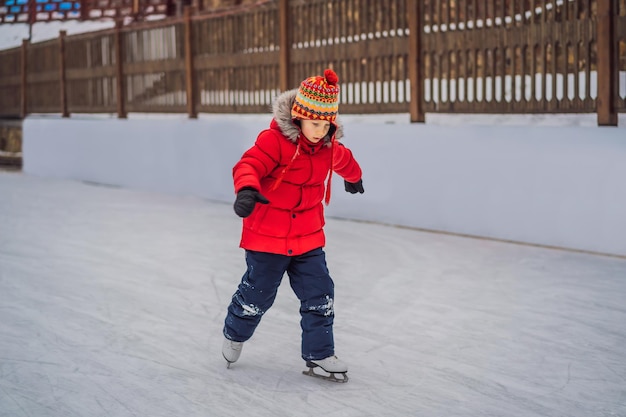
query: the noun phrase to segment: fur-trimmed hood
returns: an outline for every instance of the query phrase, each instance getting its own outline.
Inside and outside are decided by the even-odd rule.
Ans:
[[[294,143],[298,143],[298,138],[301,132],[300,128],[294,124],[291,114],[291,110],[295,100],[298,90],[299,89],[293,89],[282,93],[276,98],[272,106],[273,117],[280,130],[284,136]],[[343,136],[343,125],[337,120],[330,123],[335,127],[334,132],[335,140],[340,140]],[[332,144],[332,136],[327,135],[324,139],[325,145],[330,147]]]

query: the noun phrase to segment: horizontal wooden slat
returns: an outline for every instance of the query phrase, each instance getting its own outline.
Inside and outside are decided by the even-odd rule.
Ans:
[[[128,111],[132,112],[151,113],[186,113],[186,106],[182,105],[178,106],[158,105],[136,105],[129,103],[127,106]]]
[[[5,76],[1,78],[0,79],[0,89],[1,87],[14,86],[21,86],[21,75],[16,75],[14,76]]]
[[[159,60],[157,61],[149,61],[129,63],[125,64],[123,69],[125,75],[151,74],[156,73],[176,71],[185,71],[185,62],[182,60]]]
[[[27,80],[29,84],[34,84],[46,82],[55,82],[59,81],[59,71],[47,71],[49,72],[31,73],[27,75]]]
[[[408,38],[382,38],[353,43],[344,43],[322,46],[318,48],[309,48],[295,49],[291,52],[292,62],[295,64],[313,61],[317,59],[322,58],[330,62],[339,60],[362,59],[370,59],[381,56],[399,55],[403,55],[407,53]]]
[[[68,81],[75,80],[94,79],[106,77],[112,77],[116,75],[116,70],[114,66],[110,66],[106,67],[93,68],[77,69],[66,69],[66,78]]]
[[[404,113],[408,112],[409,103],[386,103],[364,104],[344,104],[346,103],[340,105],[340,114],[368,114],[391,113]]]
[[[113,114],[117,111],[115,105],[109,106],[90,106],[70,105],[68,110],[72,113],[96,113]]]
[[[217,113],[221,114],[226,113],[268,113],[268,107],[259,105],[226,105],[222,106],[212,105],[198,105],[198,111],[206,113]]]
[[[261,65],[273,64],[278,62],[278,51],[273,52],[268,52],[248,54],[224,54],[204,55],[196,57],[194,61],[194,66],[197,71],[213,69],[237,67],[255,67]]]

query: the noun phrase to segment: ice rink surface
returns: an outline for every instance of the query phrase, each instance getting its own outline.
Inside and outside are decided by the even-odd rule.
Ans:
[[[327,260],[336,285],[335,332],[337,355],[350,365],[348,384],[337,384],[303,376],[304,364],[300,357],[299,304],[285,279],[273,308],[265,316],[254,337],[246,343],[240,361],[227,370],[221,354],[221,330],[226,308],[244,270],[243,252],[238,246],[241,223],[229,205],[191,198],[41,178],[13,172],[0,173],[0,417],[197,417],[400,416],[449,417],[510,416],[563,417],[626,416],[626,259],[555,250],[332,219],[327,222]]]

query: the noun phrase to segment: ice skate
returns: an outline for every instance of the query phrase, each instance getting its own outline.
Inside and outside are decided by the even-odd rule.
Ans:
[[[243,342],[238,342],[230,340],[231,339],[224,338],[224,340],[222,348],[222,352],[223,356],[227,362],[227,368],[230,368],[230,365],[238,360],[241,354],[242,349],[243,345]]]
[[[348,371],[347,365],[335,356],[331,356],[321,360],[311,360],[306,362],[308,369],[302,373],[306,375],[319,378],[334,382],[340,382],[344,383],[348,381],[347,371]]]

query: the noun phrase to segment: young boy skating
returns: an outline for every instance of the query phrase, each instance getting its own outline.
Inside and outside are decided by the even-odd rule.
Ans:
[[[328,68],[322,76],[313,76],[302,81],[299,88],[282,93],[273,104],[273,118],[269,128],[260,133],[255,143],[232,169],[236,196],[234,207],[235,213],[244,219],[240,246],[244,249],[247,268],[229,306],[223,331],[225,337],[222,352],[229,365],[239,359],[243,345],[253,334],[263,315],[272,305],[284,273],[288,275],[291,287],[301,303],[302,357],[310,368],[320,368],[329,373],[332,380],[346,381],[347,365],[335,356],[333,336],[334,302],[334,284],[327,267],[323,248],[325,244],[323,200],[328,205],[331,194],[331,183],[333,171],[344,178],[345,190],[351,193],[363,193],[362,172],[351,151],[338,141],[342,136],[342,127],[337,121],[339,88],[337,75]],[[343,379],[334,378],[335,373],[343,374]]]

